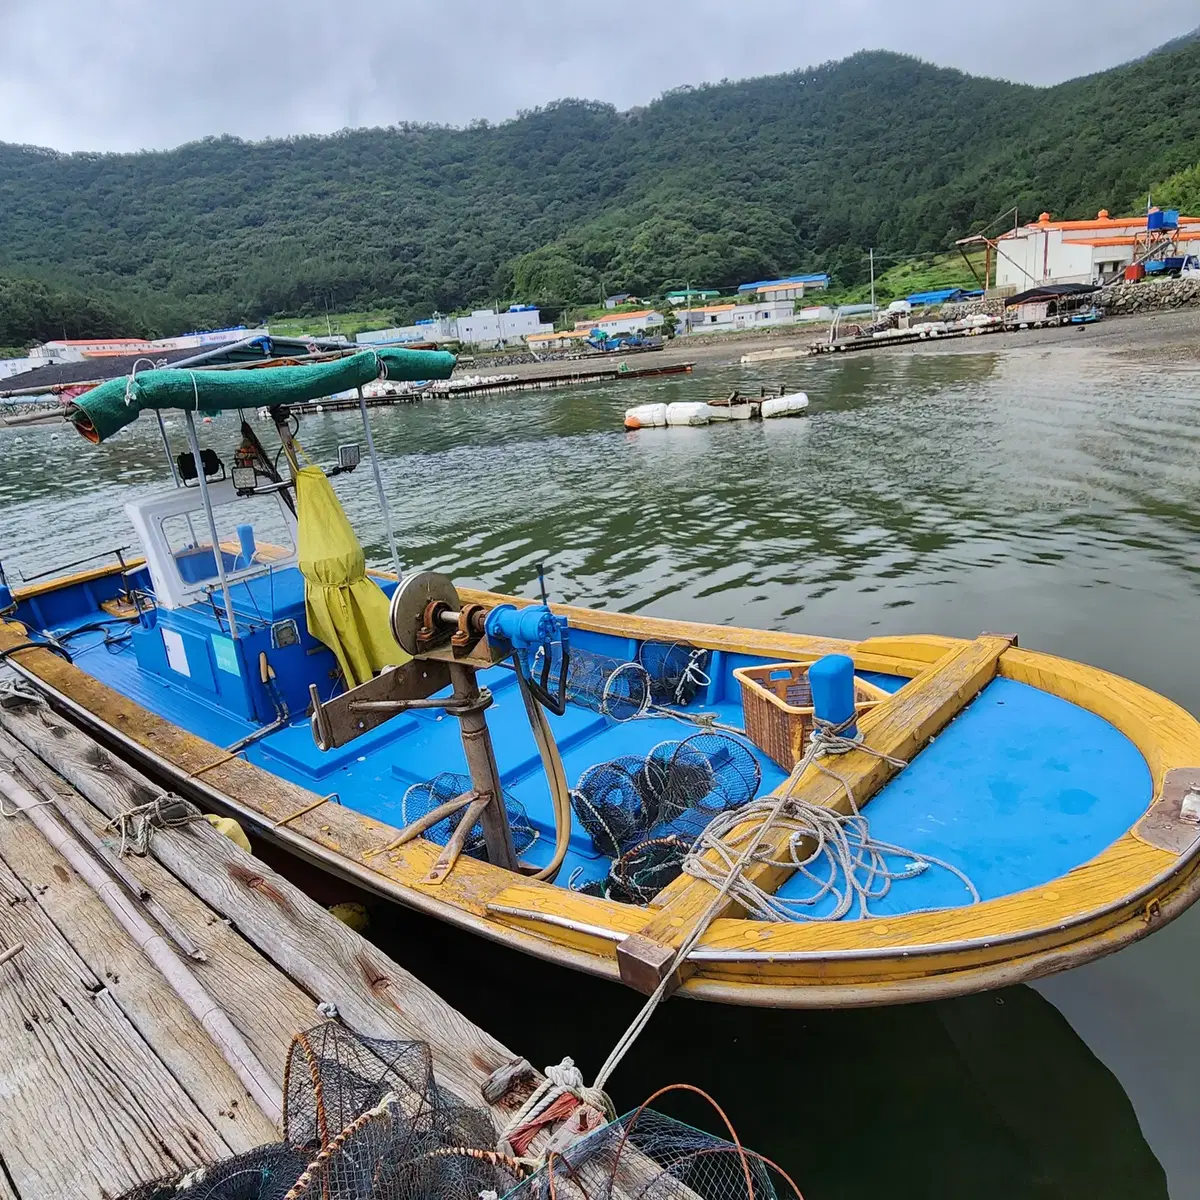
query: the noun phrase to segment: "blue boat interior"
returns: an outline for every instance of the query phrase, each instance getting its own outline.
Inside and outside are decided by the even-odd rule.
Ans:
[[[467,773],[457,719],[434,710],[413,710],[392,719],[344,747],[323,754],[314,743],[307,714],[310,683],[326,699],[338,686],[335,656],[307,632],[303,579],[296,565],[271,567],[230,584],[239,634],[234,640],[218,592],[203,602],[149,612],[139,620],[120,619],[105,612],[124,590],[119,575],[75,581],[21,600],[17,616],[32,630],[53,635],[65,644],[79,668],[153,713],[221,747],[231,746],[275,721],[282,699],[290,721],[245,748],[244,755],[263,769],[397,828],[406,825],[406,792],[444,772]],[[1030,686],[997,677],[953,723],[870,801],[867,811],[874,838],[953,865],[969,877],[985,901],[1047,883],[1102,852],[1142,815],[1152,799],[1151,775],[1138,749],[1111,725],[1084,709]],[[479,674],[496,699],[487,716],[504,788],[524,809],[537,839],[521,853],[524,861],[539,867],[551,859],[555,838],[551,798],[513,671],[500,665]],[[587,768],[627,755],[645,756],[661,743],[681,740],[697,730],[686,721],[656,714],[620,722],[573,703],[563,716],[549,718],[572,787]],[[964,905],[970,898],[959,876],[935,866],[909,877],[910,860],[899,851],[885,860],[896,881],[870,907],[876,916]],[[744,716],[735,668],[771,661],[715,651],[706,664],[707,679],[684,709],[741,728]],[[611,863],[576,819],[558,886],[578,887],[606,877]],[[816,871],[792,876],[779,891],[802,915],[827,916],[835,903]],[[637,641],[573,628],[571,649],[631,662],[639,656]],[[757,750],[763,796],[783,783],[786,772]],[[214,566],[210,549],[188,558],[180,573],[207,578]],[[126,576],[133,589],[151,593],[149,572],[143,567]],[[892,693],[907,684],[901,677],[866,675]],[[261,654],[267,654],[276,679],[264,685],[259,668]],[[231,573],[247,565],[229,551],[225,563]],[[380,578],[380,586],[390,594],[396,583]]]

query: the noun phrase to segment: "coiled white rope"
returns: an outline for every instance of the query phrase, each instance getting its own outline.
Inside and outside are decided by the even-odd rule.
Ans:
[[[726,830],[747,822],[747,817],[762,814],[762,820],[739,839],[741,850],[718,842],[704,848],[717,850],[722,863],[699,866],[703,852],[698,844],[685,862],[694,864],[690,874],[707,880],[717,888],[716,895],[676,951],[659,985],[617,1043],[601,1068],[592,1087],[601,1090],[647,1024],[670,987],[674,975],[732,896],[740,904],[759,901],[759,894],[769,900],[776,899],[742,878],[746,867],[754,861],[775,862],[758,854],[769,832],[777,826],[795,800],[795,792],[810,764],[841,782],[849,797],[853,814],[862,824],[861,836],[870,837],[849,784],[841,775],[817,761],[822,757],[860,750],[902,769],[908,761],[886,754],[862,742],[861,735],[845,736],[858,717],[855,713],[839,727],[815,718],[807,750],[792,771],[784,787],[776,795],[716,818]],[[976,902],[979,898],[977,890],[957,868],[926,857],[925,863],[945,866],[963,880]],[[875,878],[869,875],[866,881],[859,880],[869,899]],[[853,896],[859,892],[847,881],[846,892]],[[801,839],[789,837],[789,852]],[[859,852],[851,852],[848,861],[853,865]],[[773,914],[769,920],[795,919]],[[884,854],[882,843],[874,843],[877,851]],[[827,812],[804,802],[804,807]],[[792,858],[786,865],[800,865]]]

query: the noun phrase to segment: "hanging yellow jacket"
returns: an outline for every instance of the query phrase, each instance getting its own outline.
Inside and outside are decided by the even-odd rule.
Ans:
[[[367,681],[386,666],[403,664],[411,659],[394,640],[390,630],[388,599],[376,582],[366,576],[364,552],[328,479],[320,468],[306,465],[296,473],[299,568],[305,579],[306,611],[309,632],[335,653],[348,689]]]

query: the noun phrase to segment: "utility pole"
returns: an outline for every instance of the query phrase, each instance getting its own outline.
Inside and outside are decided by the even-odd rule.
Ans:
[[[869,249],[870,267],[871,306],[872,310],[872,320],[874,321],[876,314],[876,301],[873,247]]]
[[[691,289],[690,281],[686,281],[685,286],[686,314],[685,329],[685,334],[690,336],[691,330],[691,326],[690,317],[691,307],[690,303]]]

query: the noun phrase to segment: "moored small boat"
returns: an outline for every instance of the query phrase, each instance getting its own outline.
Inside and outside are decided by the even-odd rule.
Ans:
[[[0,654],[66,714],[198,803],[238,816],[253,832],[373,891],[527,952],[652,992],[666,976],[686,994],[735,1003],[796,1007],[892,1003],[960,993],[1036,977],[1108,952],[1155,929],[1195,900],[1200,862],[1200,725],[1180,707],[1125,679],[1021,647],[1009,636],[836,639],[679,622],[541,603],[461,587],[437,574],[324,570],[338,554],[313,549],[312,533],[331,538],[339,509],[310,522],[324,475],[300,464],[283,406],[320,384],[290,368],[169,380],[145,371],[128,388],[135,410],[173,401],[187,411],[195,461],[187,483],[128,506],[145,555],[18,590],[0,630]],[[290,468],[274,479],[255,435],[203,454],[191,411],[261,404],[272,409]],[[99,440],[109,435],[103,401],[80,397],[73,420]]]

